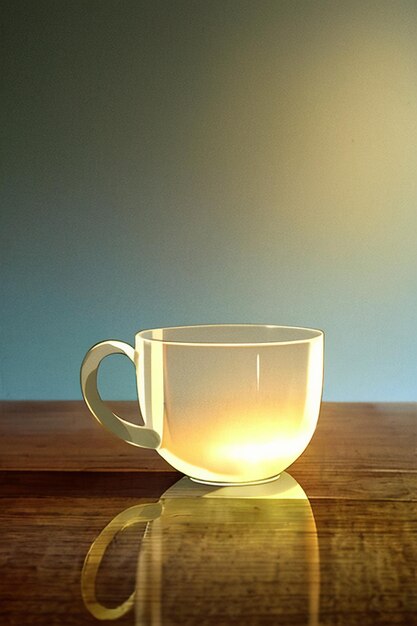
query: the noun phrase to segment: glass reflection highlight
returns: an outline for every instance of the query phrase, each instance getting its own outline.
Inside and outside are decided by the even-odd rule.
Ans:
[[[300,485],[286,472],[278,480],[266,484],[242,487],[217,487],[198,484],[184,477],[165,492],[158,503],[136,505],[121,512],[110,522],[93,543],[85,559],[81,583],[84,603],[89,612],[100,620],[116,620],[135,607],[134,622],[137,626],[182,623],[199,623],[203,618],[205,624],[238,623],[289,623],[291,615],[304,615],[306,624],[317,626],[320,588],[320,566],[316,526],[309,500]],[[107,607],[97,600],[96,577],[107,548],[114,538],[126,528],[147,521],[139,553],[135,591],[117,607]]]

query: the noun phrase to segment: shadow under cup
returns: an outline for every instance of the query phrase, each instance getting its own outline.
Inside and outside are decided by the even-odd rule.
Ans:
[[[264,325],[208,325],[145,330],[136,335],[135,349],[121,342],[105,342],[92,348],[83,363],[82,382],[84,397],[94,415],[113,432],[130,443],[156,448],[159,454],[175,468],[197,481],[218,484],[256,483],[274,479],[304,451],[315,430],[320,408],[323,379],[323,332],[315,329]],[[97,367],[102,357],[115,352],[123,352],[135,362],[139,402],[145,427],[129,424],[113,414],[102,402],[96,390]],[[98,354],[89,363],[89,354],[95,350]]]

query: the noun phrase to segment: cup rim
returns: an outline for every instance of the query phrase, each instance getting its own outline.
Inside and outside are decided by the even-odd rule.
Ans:
[[[217,347],[249,347],[260,346],[289,345],[307,343],[319,338],[324,338],[324,331],[320,329],[308,327],[270,324],[246,323],[229,323],[207,324],[196,324],[144,329],[135,333],[135,339],[140,339],[145,342],[172,345],[191,346],[208,347],[212,346]],[[145,334],[157,331],[184,329],[197,329],[203,327],[207,328],[234,327],[251,327],[295,330],[309,332],[313,334],[304,338],[285,340],[263,341],[228,342],[216,341],[191,341],[158,339],[158,338],[145,336]]]

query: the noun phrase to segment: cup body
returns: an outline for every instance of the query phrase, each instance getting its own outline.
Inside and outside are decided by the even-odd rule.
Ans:
[[[157,432],[161,439],[158,453],[175,468],[196,480],[209,483],[248,483],[272,479],[285,469],[304,451],[314,432],[319,414],[323,380],[323,331],[291,327],[252,325],[209,325],[158,329],[142,331],[136,335],[135,358],[139,404],[146,426]]]

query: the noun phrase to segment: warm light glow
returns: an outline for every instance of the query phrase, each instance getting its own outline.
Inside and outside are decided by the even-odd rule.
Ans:
[[[279,335],[276,327],[237,326],[195,327],[191,330],[181,329],[177,345],[175,329],[167,329],[163,336],[156,331],[141,333],[137,336],[137,351],[142,355],[138,372],[138,385],[142,410],[147,424],[162,434],[162,444],[158,451],[170,464],[189,476],[201,481],[227,483],[260,481],[274,477],[288,467],[306,448],[315,430],[320,406],[323,377],[323,338],[321,334],[303,335],[302,330],[283,330]],[[244,343],[245,332],[253,343]],[[194,342],[184,343],[188,335]]]
[[[248,411],[234,413],[227,411],[219,415],[217,427],[210,431],[210,414],[200,413],[200,420],[208,426],[195,432],[190,427],[180,449],[178,439],[175,444],[178,453],[173,453],[174,444],[168,437],[176,427],[167,429],[167,435],[159,452],[170,463],[188,475],[207,481],[226,482],[253,481],[275,476],[289,466],[306,448],[315,430],[318,411],[306,406],[302,412],[295,411],[281,415],[278,409],[262,413]],[[216,469],[216,477],[211,468]],[[165,423],[169,422],[168,416]]]

